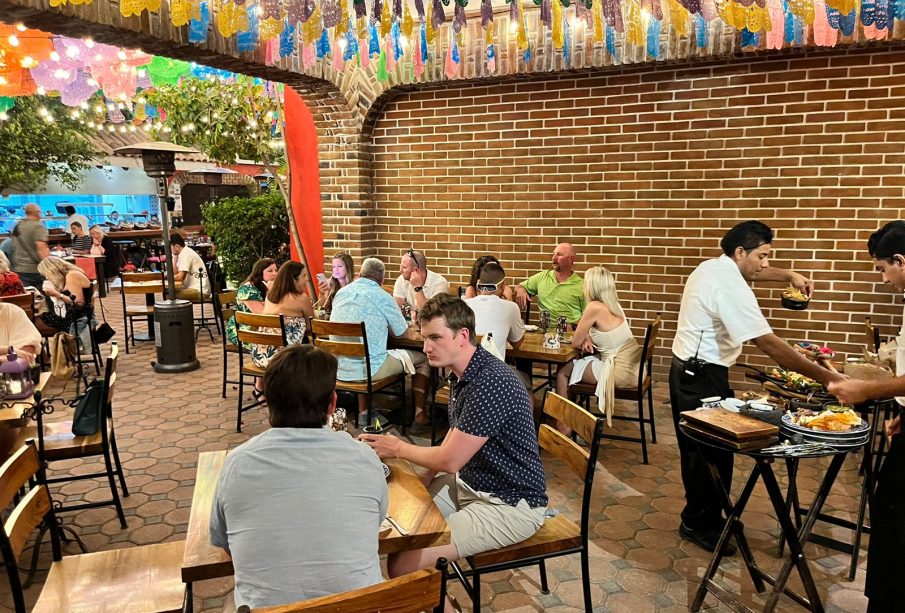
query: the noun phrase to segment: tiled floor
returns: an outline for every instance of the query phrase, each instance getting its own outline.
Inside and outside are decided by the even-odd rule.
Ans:
[[[198,451],[232,448],[266,428],[265,412],[259,409],[246,415],[247,426],[242,434],[235,433],[236,390],[230,389],[226,400],[220,398],[221,357],[219,336],[213,344],[203,332],[197,344],[201,370],[183,375],[157,375],[151,368],[155,348],[145,342],[128,355],[121,351],[120,373],[114,406],[116,430],[131,496],[123,500],[129,527],[122,531],[111,507],[68,514],[65,520],[74,526],[91,551],[184,539],[190,506]],[[663,381],[657,384],[655,398],[658,444],[650,446],[650,465],[643,465],[638,445],[605,441],[600,454],[600,469],[595,484],[591,525],[590,571],[595,610],[636,613],[684,611],[710,558],[705,552],[678,537],[677,528],[683,497],[676,443]],[[582,607],[580,572],[577,555],[548,563],[552,593],[542,596],[536,571],[498,573],[486,578],[482,594],[486,611],[567,611]],[[848,556],[811,544],[805,549],[827,611],[864,611],[864,555],[854,582],[847,582]],[[758,486],[743,518],[756,559],[767,571],[777,571],[777,523],[763,487]],[[570,470],[547,460],[550,505],[576,518],[580,508],[579,486]],[[848,457],[826,508],[849,519],[856,513],[861,484],[857,472],[859,456]],[[757,595],[738,555],[723,562],[717,578],[747,604],[758,609],[766,600]],[[220,611],[231,580],[197,583],[196,611]],[[65,486],[56,493],[68,501],[101,498],[109,491],[86,480]],[[807,501],[828,461],[804,461],[798,483]],[[107,300],[112,325],[121,332],[119,295],[115,291]],[[5,573],[0,580],[0,610],[12,606]],[[736,491],[752,463],[743,459],[736,464]],[[848,538],[847,531],[818,524],[817,532]],[[51,390],[71,398],[75,385],[56,383]],[[466,608],[471,608],[460,586],[453,584],[450,590]],[[799,611],[799,607],[784,597],[778,610]],[[713,597],[707,596],[705,609],[725,610]],[[35,600],[41,588],[40,581],[28,591],[29,603]],[[779,462],[777,473],[782,481],[786,472]],[[48,566],[48,551],[42,552],[42,566]],[[795,571],[790,584],[801,587]],[[75,546],[67,546],[66,553],[75,553]]]

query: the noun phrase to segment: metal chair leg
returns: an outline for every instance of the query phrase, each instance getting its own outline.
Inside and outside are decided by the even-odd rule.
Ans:
[[[544,594],[550,594],[548,583],[546,568],[545,564],[545,560],[542,559],[538,561],[541,585],[541,592]]]
[[[645,428],[644,405],[644,399],[643,394],[638,396],[638,416],[640,436],[640,440],[642,451],[643,464],[648,465],[648,459],[647,442]]]
[[[649,419],[651,434],[651,441],[654,445],[657,442],[656,437],[656,433],[654,416],[654,412],[652,392],[653,386],[648,388],[647,397],[648,395],[648,403]]]
[[[119,456],[114,433],[111,433],[110,441],[112,452],[117,474],[119,478],[123,497],[129,497],[129,493],[124,476],[124,474]]]

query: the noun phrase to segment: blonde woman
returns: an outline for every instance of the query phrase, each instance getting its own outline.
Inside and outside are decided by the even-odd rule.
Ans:
[[[611,425],[615,387],[630,387],[637,384],[642,349],[635,339],[617,298],[614,276],[604,267],[598,266],[588,270],[584,277],[584,292],[587,303],[572,340],[572,347],[593,354],[564,365],[557,373],[556,392],[567,398],[569,386],[579,382],[597,384],[596,394],[599,408],[607,416],[607,424]],[[557,426],[564,434],[571,434],[571,430],[563,423],[557,421]]]
[[[0,250],[0,296],[7,296],[23,294],[25,290],[21,280],[17,273],[10,270],[10,264],[6,255]]]
[[[44,287],[45,294],[54,299],[60,306],[61,313],[57,313],[55,308],[41,316],[44,323],[59,331],[70,332],[77,322],[82,329],[83,322],[87,322],[87,316],[90,312],[93,293],[91,282],[81,269],[57,257],[47,257],[38,264],[38,271],[46,280]]]

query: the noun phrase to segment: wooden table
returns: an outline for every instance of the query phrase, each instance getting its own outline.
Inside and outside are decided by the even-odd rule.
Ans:
[[[526,332],[522,343],[518,349],[507,349],[506,354],[507,358],[519,359],[552,364],[564,364],[580,356],[579,351],[564,341],[559,349],[552,349],[544,347],[544,335],[540,332]],[[414,327],[410,327],[401,337],[388,337],[388,348],[422,350],[424,341],[419,331]]]
[[[449,543],[449,530],[445,520],[427,490],[409,462],[400,460],[388,460],[392,473],[388,480],[389,514],[401,525],[410,531],[405,537],[394,529],[379,538],[379,554],[387,554]],[[212,503],[221,468],[227,454],[226,450],[199,453],[196,478],[186,538],[185,550],[182,565],[182,578],[191,592],[191,583],[195,581],[231,576],[234,572],[231,558],[225,550],[212,545],[208,536]]]

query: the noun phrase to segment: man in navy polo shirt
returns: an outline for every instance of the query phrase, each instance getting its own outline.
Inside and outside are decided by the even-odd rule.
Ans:
[[[440,556],[451,561],[520,542],[532,536],[543,524],[547,501],[544,469],[540,459],[530,400],[524,385],[507,365],[476,344],[474,312],[463,300],[441,293],[425,303],[420,312],[421,333],[424,338],[424,351],[431,366],[450,369],[449,432],[440,447],[424,447],[408,444],[393,436],[360,435],[383,458],[402,458],[429,469],[425,479],[437,505],[446,517],[451,533],[451,544],[404,552],[388,557],[389,576],[394,577],[433,565]]]

